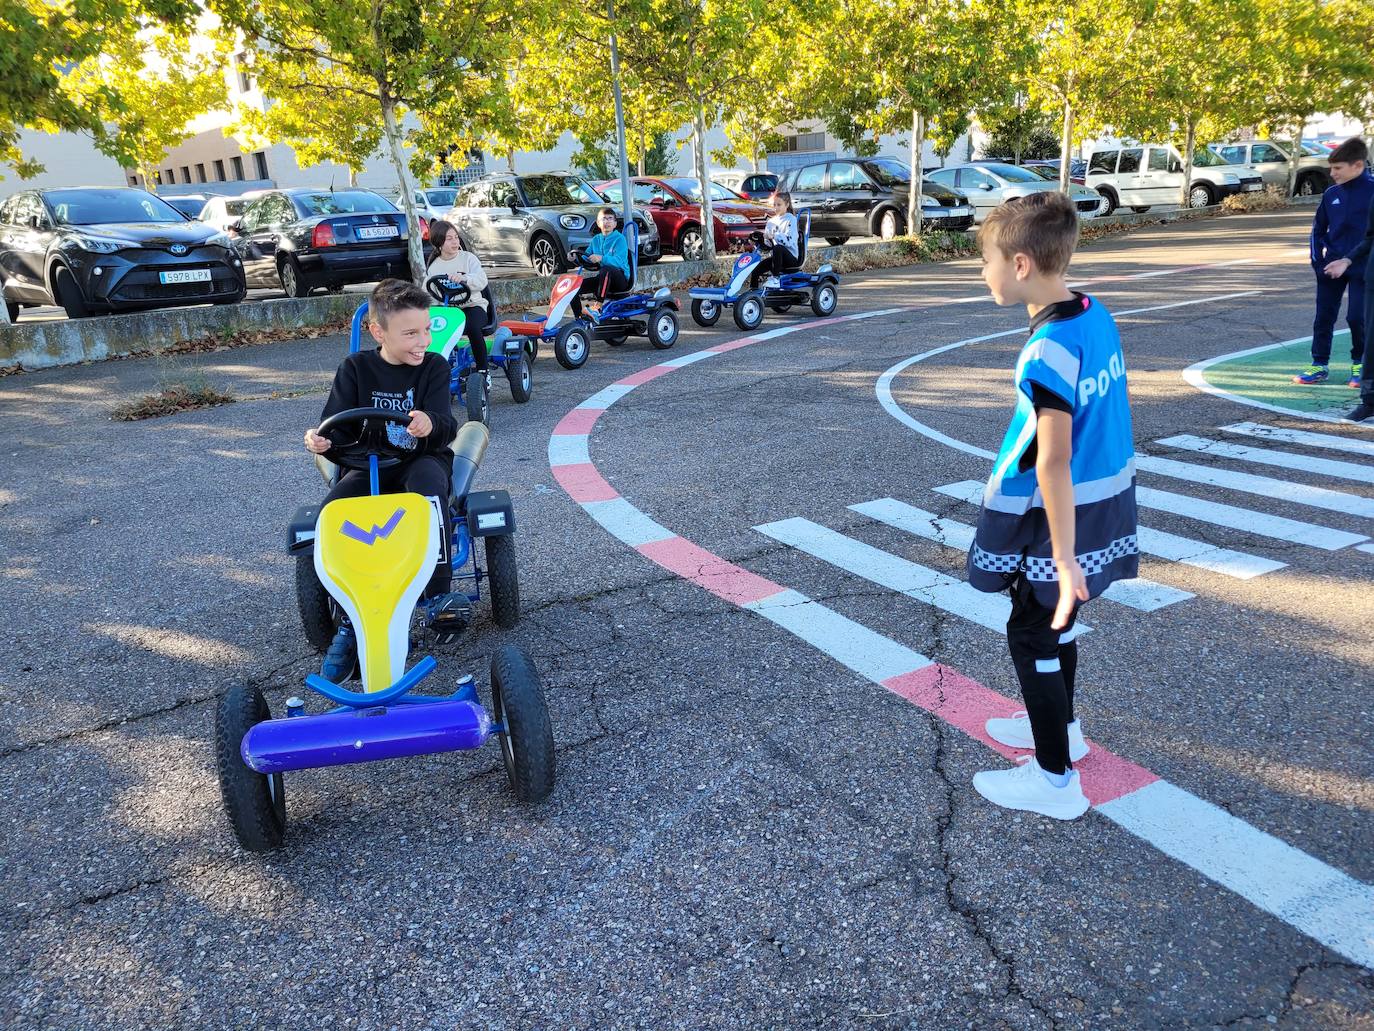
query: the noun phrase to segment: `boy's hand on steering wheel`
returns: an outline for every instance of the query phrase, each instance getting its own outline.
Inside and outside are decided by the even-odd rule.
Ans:
[[[332,442],[326,437],[320,435],[313,428],[307,430],[304,435],[305,445],[308,451],[312,453],[321,455],[327,452],[332,446]]]
[[[411,420],[406,430],[412,437],[423,438],[429,435],[433,429],[433,422],[424,411],[416,410],[409,413]]]

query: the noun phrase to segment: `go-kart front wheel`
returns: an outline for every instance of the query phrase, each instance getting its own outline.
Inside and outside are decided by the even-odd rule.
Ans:
[[[554,787],[555,757],[552,730],[546,702],[539,677],[529,656],[521,647],[506,645],[497,651],[491,661],[492,717],[504,727],[499,736],[503,760],[512,789],[519,800],[526,803],[537,803],[548,797]]]
[[[834,314],[838,305],[838,294],[835,285],[830,282],[824,282],[814,289],[811,300],[811,306],[815,315],[819,317],[828,317]]]
[[[490,407],[485,375],[475,369],[466,376],[464,389],[467,420],[489,426]]]
[[[518,575],[513,536],[508,535],[483,537],[487,564],[488,585],[494,619],[499,626],[505,629],[511,628],[518,622],[520,605]]]
[[[513,400],[519,403],[525,403],[529,401],[532,394],[532,372],[531,367],[523,352],[517,355],[507,359],[505,370]]]
[[[318,652],[324,652],[331,644],[337,629],[337,610],[334,602],[321,583],[316,573],[312,554],[298,554],[296,559],[295,582],[299,614],[307,642]]]
[[[707,299],[697,298],[692,300],[691,312],[693,320],[699,325],[708,328],[716,324],[721,315],[722,307],[717,301]]]
[[[554,345],[555,357],[565,369],[574,370],[581,367],[586,362],[590,352],[590,340],[587,330],[580,322],[574,321],[560,328],[555,338]]]
[[[764,317],[764,306],[760,292],[752,291],[742,296],[735,304],[733,310],[733,317],[736,324],[740,329],[749,332],[755,330],[762,324]]]
[[[254,726],[271,718],[270,710],[259,689],[243,681],[230,687],[219,699],[215,720],[216,764],[224,806],[236,839],[248,851],[262,852],[277,848],[283,843],[286,821],[284,782],[281,774],[259,774],[244,763],[240,749],[244,735]]]
[[[647,328],[647,335],[652,345],[657,349],[670,349],[675,343],[679,334],[679,326],[676,313],[670,306],[663,306],[653,313]]]

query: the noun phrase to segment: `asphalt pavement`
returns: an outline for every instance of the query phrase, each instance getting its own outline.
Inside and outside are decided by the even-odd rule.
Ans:
[[[744,338],[728,320],[702,331],[686,316],[674,350],[599,345],[576,373],[541,355],[527,406],[495,383],[491,443],[478,485],[510,489],[517,509],[523,619],[504,633],[484,613],[465,640],[438,654],[442,681],[473,671],[485,698],[487,656],[505,641],[525,645],[541,671],[554,722],[559,778],[552,799],[531,810],[513,800],[496,749],[287,776],[288,843],[267,858],[238,850],[221,811],[211,741],[214,698],[244,678],[262,687],[275,713],[318,665],[298,625],[284,523],[323,488],[301,445],[347,342],[338,337],[44,371],[0,379],[0,532],[10,660],[0,683],[0,927],[8,960],[0,979],[0,1013],[12,1028],[1220,1028],[1374,1028],[1374,759],[1369,748],[1371,579],[1374,575],[1374,432],[1249,407],[1193,388],[1181,373],[1196,361],[1311,333],[1305,213],[1276,213],[1155,226],[1083,249],[1071,275],[1117,314],[1127,354],[1150,547],[1135,594],[1087,606],[1078,691],[1080,715],[1097,752],[1081,768],[1096,807],[1072,824],[995,810],[970,788],[972,773],[1008,763],[967,731],[978,705],[1015,705],[1016,683],[997,624],[964,593],[960,526],[976,520],[964,484],[984,478],[1007,417],[1023,312],[993,306],[971,261],[846,277],[839,314],[872,316],[820,324],[796,309],[764,324],[796,331],[657,367]],[[116,403],[180,380],[202,380],[241,398],[233,405],[132,424],[108,419]],[[1245,435],[1239,424],[1323,434],[1311,447]]]

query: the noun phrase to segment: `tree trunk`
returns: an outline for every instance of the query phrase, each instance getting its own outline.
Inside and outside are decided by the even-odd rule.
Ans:
[[[348,168],[349,175],[349,188],[356,188],[358,184],[357,180],[358,176],[358,170],[351,167]]]
[[[1185,115],[1185,147],[1182,155],[1183,163],[1183,179],[1179,203],[1181,207],[1186,208],[1190,206],[1191,179],[1194,163],[1194,151],[1196,147],[1196,128],[1198,117],[1195,113],[1190,112]]]
[[[391,159],[398,178],[403,206],[407,221],[408,254],[412,278],[416,284],[423,284],[425,269],[419,217],[415,209],[414,198],[414,188],[403,154],[399,128],[395,114],[395,102],[389,96],[385,86],[381,86],[383,125]]]
[[[1064,105],[1063,121],[1061,130],[1060,189],[1065,195],[1070,195],[1071,177],[1071,158],[1073,119],[1073,112],[1071,103],[1066,97]]]
[[[507,165],[510,172],[516,173],[515,152],[513,148],[507,151],[506,156]]]
[[[1301,140],[1305,130],[1306,116],[1297,122],[1289,150],[1287,181],[1287,196],[1293,196],[1296,191],[1296,186],[1299,163],[1302,157]]]
[[[646,176],[646,149],[647,145],[642,127],[639,133],[640,145],[637,162],[637,175],[641,177]]]
[[[701,209],[703,244],[703,260],[714,261],[716,256],[714,236],[714,215],[706,157],[706,145],[705,138],[706,126],[704,105],[699,101],[696,108],[694,129],[697,171],[697,177],[702,196]]]
[[[923,177],[923,161],[925,120],[919,112],[913,110],[910,152],[910,164],[912,173],[909,186],[908,201],[907,234],[919,238],[922,229],[921,208]]]

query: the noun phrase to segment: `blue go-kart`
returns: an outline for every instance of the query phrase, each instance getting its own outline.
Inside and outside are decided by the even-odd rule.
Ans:
[[[287,824],[283,774],[292,771],[477,748],[497,736],[509,780],[518,799],[535,803],[550,794],[555,777],[551,724],[540,680],[530,657],[520,646],[503,646],[491,659],[490,704],[480,702],[471,675],[460,677],[452,694],[436,696],[411,693],[438,665],[428,654],[407,669],[407,658],[424,643],[437,604],[420,598],[442,553],[451,556],[455,582],[470,579],[469,606],[480,599],[480,582],[488,580],[496,623],[510,627],[518,617],[519,597],[513,546],[514,514],[508,493],[500,490],[472,493],[470,488],[489,441],[489,430],[479,422],[467,422],[457,433],[449,504],[454,517],[453,538],[444,540],[440,501],[412,493],[381,494],[378,472],[410,455],[390,443],[388,427],[408,424],[409,413],[361,407],[330,416],[319,429],[357,428],[357,440],[334,450],[341,466],[370,472],[371,494],[298,509],[288,529],[288,549],[296,558],[297,599],[307,641],[323,652],[346,614],[357,638],[357,664],[349,679],[361,678],[361,692],[312,673],[304,684],[333,707],[309,714],[300,698],[287,699],[285,715],[274,719],[258,686],[242,681],[222,694],[216,712],[215,743],[222,798],[234,834],[245,850],[266,851],[282,845]],[[483,539],[488,570],[477,567],[473,543]],[[316,457],[328,481],[338,474],[338,467]],[[446,636],[454,630],[452,607],[446,609]]]
[[[454,402],[465,409],[468,420],[490,425],[489,376],[474,375],[476,367],[470,344],[465,338],[466,318],[462,308],[469,303],[472,293],[469,285],[456,283],[443,276],[433,276],[426,281],[426,291],[440,303],[430,309],[432,341],[429,349],[444,356],[450,362],[450,391]],[[514,402],[526,403],[532,395],[532,377],[531,358],[510,334],[498,332],[488,343],[488,366],[505,373]],[[358,350],[364,304],[354,318],[351,350]],[[491,317],[496,315],[495,301],[488,287],[481,292]]]
[[[817,317],[829,317],[837,311],[839,277],[828,263],[812,274],[800,270],[807,257],[811,219],[809,209],[802,212],[803,226],[799,236],[798,268],[775,273],[778,286],[752,286],[764,257],[762,233],[753,234],[753,247],[739,255],[733,264],[727,287],[695,287],[689,291],[692,317],[699,326],[708,327],[715,325],[725,308],[730,308],[736,325],[747,333],[756,329],[763,323],[766,308],[781,314],[800,304],[808,304]]]
[[[669,349],[676,343],[679,333],[677,313],[679,306],[668,287],[661,287],[652,293],[634,292],[638,269],[637,227],[632,223],[625,228],[631,264],[630,291],[608,294],[599,308],[584,308],[584,317],[563,321],[588,274],[595,271],[593,266],[582,266],[583,254],[576,249],[569,255],[575,266],[556,278],[551,294],[549,312],[544,316],[528,316],[524,319],[503,321],[495,336],[507,346],[513,340],[536,353],[541,343],[552,343],[556,359],[565,369],[578,369],[588,360],[592,340],[603,340],[612,346],[620,346],[631,336],[646,336],[656,349]]]

